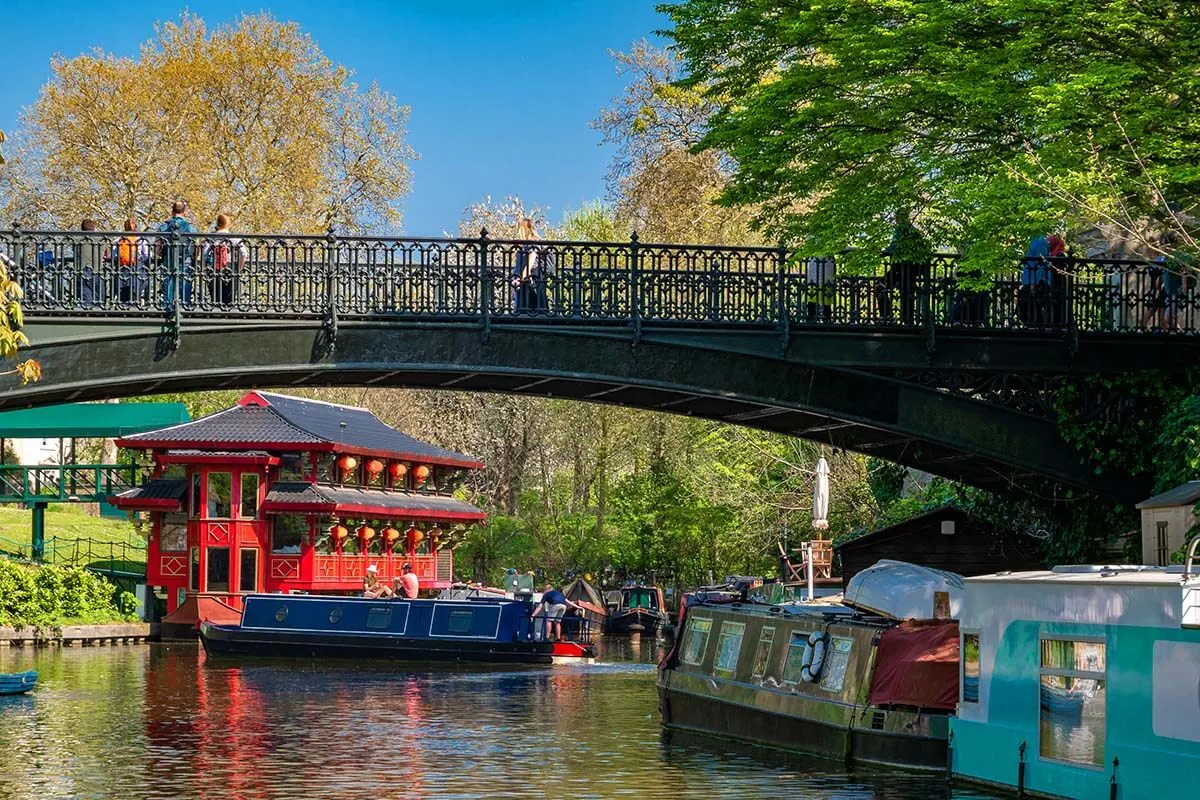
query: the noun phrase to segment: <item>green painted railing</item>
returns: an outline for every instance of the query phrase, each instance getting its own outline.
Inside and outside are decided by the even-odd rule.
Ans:
[[[141,485],[147,471],[142,467],[130,464],[94,464],[90,465],[0,465],[0,503],[101,502],[110,496]]]

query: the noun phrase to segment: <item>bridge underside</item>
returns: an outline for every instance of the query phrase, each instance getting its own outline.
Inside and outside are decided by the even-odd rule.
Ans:
[[[44,380],[21,388],[10,375],[0,387],[0,409],[73,401],[178,391],[329,386],[400,387],[496,392],[567,398],[683,414],[779,432],[861,452],[988,489],[1019,487],[1046,498],[1057,484],[1095,490],[1125,501],[1139,499],[1143,488],[1119,476],[1095,475],[1058,436],[1052,421],[962,395],[849,366],[811,365],[781,355],[775,336],[696,337],[695,331],[656,331],[632,345],[628,330],[505,324],[485,333],[475,326],[448,324],[399,325],[385,322],[342,322],[332,352],[322,345],[326,335],[319,321],[191,321],[184,326],[177,350],[167,347],[164,331],[152,321],[35,320],[26,329],[35,346],[24,352],[43,363]],[[916,354],[920,336],[911,344],[898,343],[891,359],[869,341],[862,351],[892,366],[904,362],[906,346]]]

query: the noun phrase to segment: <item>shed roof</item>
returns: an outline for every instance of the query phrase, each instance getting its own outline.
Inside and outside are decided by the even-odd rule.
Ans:
[[[870,546],[890,538],[907,534],[918,528],[924,523],[937,519],[964,519],[970,516],[968,512],[951,505],[943,505],[936,508],[837,545],[833,550],[840,552],[844,549],[857,549],[861,546]]]
[[[187,487],[187,479],[154,479],[139,487],[122,492],[109,499],[110,504],[122,509],[134,510],[145,509],[172,511],[181,510],[183,500],[186,495]]]
[[[145,449],[168,448],[174,450],[189,448],[236,450],[307,450],[345,452],[468,468],[480,468],[484,465],[472,457],[426,443],[392,428],[366,409],[264,392],[249,392],[236,406],[188,423],[122,438],[119,445]]]
[[[1157,508],[1173,506],[1191,506],[1200,501],[1200,481],[1189,481],[1135,505],[1137,509]]]
[[[143,403],[72,403],[0,412],[0,438],[93,438],[126,436],[188,421],[190,417],[184,404],[175,402]]]

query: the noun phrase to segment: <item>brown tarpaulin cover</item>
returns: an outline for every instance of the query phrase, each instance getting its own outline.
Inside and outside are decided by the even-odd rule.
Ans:
[[[909,620],[882,633],[879,645],[870,695],[871,705],[899,705],[953,711],[959,699],[959,646],[958,625],[957,621],[917,621]]]

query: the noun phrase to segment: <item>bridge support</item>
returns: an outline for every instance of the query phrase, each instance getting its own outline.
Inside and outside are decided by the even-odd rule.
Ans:
[[[44,560],[45,540],[45,514],[47,506],[47,502],[35,502],[31,504],[32,516],[32,544],[31,557],[33,561],[40,562]]]

